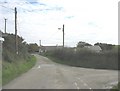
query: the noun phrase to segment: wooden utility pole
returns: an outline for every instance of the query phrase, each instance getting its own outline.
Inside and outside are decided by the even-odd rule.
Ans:
[[[62,28],[57,28],[60,30],[62,29],[63,33],[63,49],[64,47],[64,23]]]
[[[5,34],[6,32],[6,23],[7,19],[5,17]]]
[[[63,49],[64,47],[64,23],[63,26],[62,30],[63,28]]]
[[[40,45],[39,45],[41,48],[41,40],[39,40]]]
[[[18,53],[18,44],[17,31],[17,8],[15,6],[15,49],[17,55]]]

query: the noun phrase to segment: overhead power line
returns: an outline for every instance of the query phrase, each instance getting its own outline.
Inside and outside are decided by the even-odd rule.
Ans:
[[[0,4],[0,6],[13,11],[15,10],[13,9]]]

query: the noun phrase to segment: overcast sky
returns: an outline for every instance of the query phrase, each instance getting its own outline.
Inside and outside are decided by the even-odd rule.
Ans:
[[[35,43],[39,44],[39,40],[43,41],[42,42],[42,45],[62,45],[62,30],[58,30],[58,28],[62,28],[62,25],[65,24],[65,45],[68,46],[76,46],[76,44],[80,41],[89,42],[87,43],[93,44],[97,42],[114,44],[118,44],[118,1],[120,0],[0,0],[0,31],[1,29],[4,33],[4,18],[7,18],[7,32],[10,33],[14,33],[14,8],[17,7],[17,25],[18,35],[23,37],[27,43]]]

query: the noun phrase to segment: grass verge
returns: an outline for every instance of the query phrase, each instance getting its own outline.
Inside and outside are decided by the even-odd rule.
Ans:
[[[120,91],[120,81],[117,86],[115,86],[110,90],[113,91]]]
[[[36,58],[33,56],[31,56],[26,59],[28,60],[22,60],[14,62],[8,63],[10,62],[3,62],[2,77],[2,85],[4,85],[8,83],[9,82],[23,73],[27,72],[28,70],[34,66],[36,62]]]
[[[93,61],[89,60],[91,61],[83,60],[72,60],[74,59],[70,60],[69,59],[67,60],[62,60],[58,58],[52,56],[48,56],[48,54],[46,57],[57,63],[64,64],[62,65],[67,65],[75,67],[80,67],[87,68],[100,69],[106,69],[110,70],[108,69],[116,70],[117,68],[118,67],[114,67],[114,68],[110,66],[113,64],[107,64],[106,62],[106,65],[103,61],[103,63],[98,61],[98,64],[96,64],[96,61],[92,60]],[[101,61],[102,61],[102,60],[101,59]]]
[[[2,69],[0,67],[0,89],[2,86]],[[0,66],[1,66],[1,65],[0,64]]]

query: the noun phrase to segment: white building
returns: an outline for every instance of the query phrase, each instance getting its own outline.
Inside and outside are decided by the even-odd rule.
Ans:
[[[98,52],[102,51],[101,47],[96,45],[94,46],[85,46],[83,47],[91,51]]]
[[[49,51],[53,51],[57,49],[62,49],[64,47],[62,46],[41,46],[39,50],[40,53]]]

